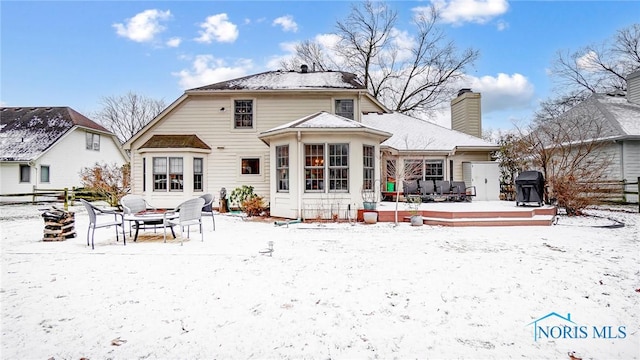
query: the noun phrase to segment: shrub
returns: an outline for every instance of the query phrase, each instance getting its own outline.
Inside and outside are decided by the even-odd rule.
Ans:
[[[110,206],[118,206],[120,198],[128,193],[130,185],[130,165],[126,164],[121,167],[114,163],[109,165],[105,163],[101,164],[97,163],[92,168],[86,167],[82,169],[80,174],[82,185],[87,189],[100,195],[105,197]]]
[[[262,196],[256,196],[247,199],[242,202],[241,207],[248,217],[255,216],[260,216],[264,212],[265,208]]]
[[[254,192],[253,186],[243,185],[244,186],[234,189],[230,195],[230,199],[231,203],[240,208],[240,210],[244,211],[243,203],[247,200],[257,197],[257,196]]]

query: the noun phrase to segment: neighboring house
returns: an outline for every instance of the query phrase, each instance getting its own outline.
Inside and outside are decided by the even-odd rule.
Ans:
[[[0,194],[9,194],[32,193],[34,188],[49,189],[57,189],[77,187],[81,186],[80,174],[82,167],[90,167],[97,163],[115,163],[119,165],[127,163],[128,159],[116,137],[106,129],[69,107],[1,107],[0,115]]]
[[[271,71],[188,90],[126,143],[123,147],[131,152],[132,178],[132,192],[144,195],[153,206],[175,206],[186,198],[216,192],[225,187],[228,196],[234,189],[243,185],[253,186],[255,193],[264,197],[273,215],[288,218],[345,217],[347,208],[355,209],[362,206],[361,190],[381,185],[380,153],[385,141],[394,137],[389,128],[372,126],[364,119],[374,113],[389,114],[389,120],[396,122],[395,130],[404,128],[404,119],[393,114],[371,95],[355,74],[337,71],[311,72],[303,65],[300,71]],[[442,153],[429,153],[444,161],[468,151],[484,151],[484,156],[473,156],[467,158],[488,160],[489,144],[482,142],[483,150],[466,148],[476,143],[465,137],[464,150],[458,152],[455,144]],[[444,128],[421,122],[427,128],[447,132]],[[448,164],[443,164],[442,171],[448,171]],[[461,178],[462,171],[453,171]]]
[[[605,180],[635,182],[640,176],[640,70],[627,76],[627,93],[599,94],[594,94],[565,113],[562,117],[580,125],[580,134],[576,134],[575,141],[598,142],[601,146],[588,158],[582,161],[589,161],[593,156],[594,162],[604,159],[603,163],[606,168],[604,173]],[[638,202],[638,195],[632,194],[619,199],[631,202]],[[637,191],[637,185],[628,185],[626,191]]]

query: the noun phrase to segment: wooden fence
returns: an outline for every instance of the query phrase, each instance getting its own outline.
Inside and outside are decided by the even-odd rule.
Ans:
[[[106,198],[94,192],[88,191],[86,189],[74,187],[70,189],[66,188],[60,189],[39,189],[34,186],[32,192],[28,193],[4,194],[0,194],[0,204],[15,204],[57,202],[63,201],[65,210],[68,210],[68,204],[78,199],[85,199],[91,201],[102,200],[106,200]]]
[[[586,195],[597,198],[599,202],[606,203],[638,204],[638,210],[640,213],[640,177],[638,177],[634,183],[626,180],[616,181],[606,181],[591,183],[582,188],[589,188],[594,190]],[[500,183],[500,197],[502,200],[515,201],[516,193],[516,186],[511,184]],[[629,198],[629,195],[635,195],[636,199],[632,202]]]

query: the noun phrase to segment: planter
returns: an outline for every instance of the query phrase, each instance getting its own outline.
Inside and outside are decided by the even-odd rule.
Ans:
[[[377,223],[378,213],[376,212],[364,212],[363,215],[364,223],[369,224],[373,224]]]
[[[363,202],[363,209],[366,210],[375,210],[376,208],[376,202]]]
[[[387,182],[386,185],[386,190],[387,192],[391,192],[395,191],[395,183],[393,182]]]
[[[423,224],[423,219],[422,215],[412,215],[410,218],[411,227],[412,226],[422,226]]]

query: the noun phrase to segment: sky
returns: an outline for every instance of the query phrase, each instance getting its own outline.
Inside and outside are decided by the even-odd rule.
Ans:
[[[177,99],[186,89],[280,68],[280,61],[290,56],[296,43],[310,39],[329,39],[337,21],[345,18],[353,3],[345,1],[11,1],[1,0],[0,5],[1,35],[0,106],[69,106],[88,116],[100,110],[102,98],[132,92],[169,103]],[[600,43],[613,37],[617,31],[640,21],[640,1],[519,1],[497,0],[426,0],[422,1],[388,1],[388,5],[398,12],[397,34],[412,34],[411,19],[420,8],[434,4],[442,10],[441,26],[447,36],[459,49],[474,48],[480,52],[480,57],[466,72],[466,82],[460,85],[481,93],[484,130],[509,129],[530,120],[537,104],[552,95],[556,89],[548,72],[557,51],[576,51],[585,46]],[[443,113],[431,119],[441,125],[450,126],[449,114]]]

